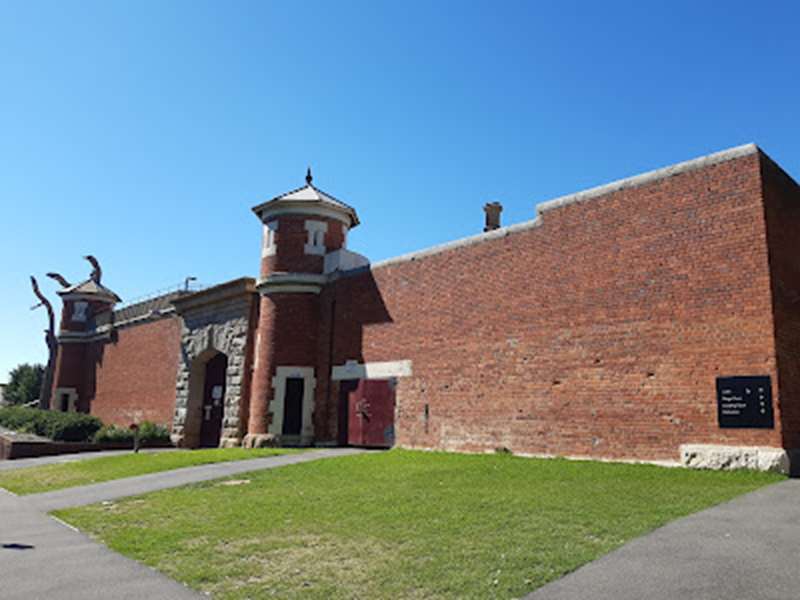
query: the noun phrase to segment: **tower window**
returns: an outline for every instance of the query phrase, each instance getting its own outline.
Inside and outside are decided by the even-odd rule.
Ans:
[[[72,320],[76,322],[84,322],[87,320],[87,316],[88,302],[82,301],[76,301],[74,304],[74,310]]]
[[[315,221],[309,220],[305,222],[305,228],[308,234],[307,242],[304,248],[306,254],[324,255],[326,253],[325,240],[325,234],[327,231],[328,223],[321,221]]]
[[[278,229],[278,220],[274,220],[264,224],[263,240],[262,253],[262,257],[275,255],[277,250],[276,239],[276,233]]]

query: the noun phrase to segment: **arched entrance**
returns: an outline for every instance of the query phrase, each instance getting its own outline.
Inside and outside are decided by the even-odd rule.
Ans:
[[[195,447],[199,445],[206,401],[205,371],[207,363],[219,353],[224,354],[227,360],[222,416],[215,415],[223,421],[219,446],[238,446],[247,427],[251,374],[255,333],[253,319],[258,303],[255,280],[251,278],[242,278],[194,293],[181,295],[172,302],[182,322],[179,360],[175,388],[175,408],[172,438],[176,444],[185,447]]]
[[[219,446],[224,422],[226,397],[226,385],[228,361],[227,355],[212,348],[210,348],[199,354],[191,363],[188,385],[188,399],[184,435],[181,445],[190,448]]]
[[[205,376],[200,433],[199,442],[199,447],[219,447],[224,411],[225,388],[227,364],[227,355],[218,352],[205,364]]]

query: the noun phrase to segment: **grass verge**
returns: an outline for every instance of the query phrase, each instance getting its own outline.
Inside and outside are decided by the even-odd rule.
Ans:
[[[462,455],[394,450],[386,453],[351,456],[238,475],[236,485],[209,482],[149,494],[112,503],[59,511],[58,516],[106,543],[115,550],[143,562],[192,587],[225,599],[266,598],[516,598],[667,522],[782,479],[779,475],[750,472],[717,472],[582,461],[529,459],[503,455]]]
[[[248,459],[283,454],[292,451],[284,449],[253,449],[231,448],[225,449],[179,450],[160,452],[147,452],[136,454],[131,453],[92,459],[81,459],[70,462],[18,469],[0,473],[0,487],[19,495],[24,495],[101,482],[198,465]]]

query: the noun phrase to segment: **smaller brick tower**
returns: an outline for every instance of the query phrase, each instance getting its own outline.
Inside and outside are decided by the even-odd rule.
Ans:
[[[309,169],[304,186],[252,208],[263,224],[263,238],[260,277],[257,288],[261,296],[255,350],[248,433],[244,441],[245,445],[256,446],[275,442],[291,445],[307,445],[313,442],[314,389],[318,375],[316,366],[319,320],[319,294],[326,281],[325,264],[336,258],[344,248],[348,231],[359,223],[354,209],[315,187]]]
[[[87,257],[93,265],[94,269],[89,279],[77,284],[68,286],[58,292],[62,299],[63,305],[58,337],[58,346],[51,403],[51,409],[65,412],[70,411],[89,412],[91,399],[94,394],[94,364],[97,347],[102,345],[109,335],[109,331],[98,329],[98,321],[108,322],[113,306],[121,300],[115,293],[101,284],[101,271],[95,259]]]

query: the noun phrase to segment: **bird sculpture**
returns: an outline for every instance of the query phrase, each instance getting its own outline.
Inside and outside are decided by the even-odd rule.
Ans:
[[[92,265],[93,269],[90,275],[90,279],[99,285],[101,283],[102,271],[99,262],[93,255],[88,255],[83,257]]]
[[[58,273],[52,272],[48,272],[50,273],[46,273],[46,276],[56,281],[64,288],[70,287],[71,285],[63,276]]]

